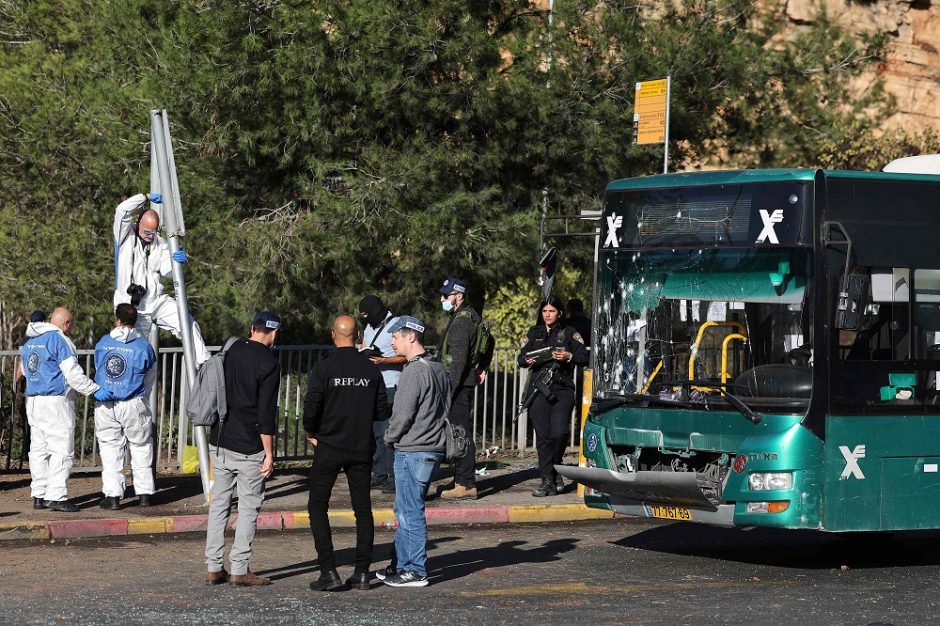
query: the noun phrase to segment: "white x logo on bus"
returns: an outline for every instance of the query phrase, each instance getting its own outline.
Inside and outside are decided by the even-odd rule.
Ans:
[[[763,228],[756,240],[757,245],[767,240],[772,244],[780,244],[774,228],[774,224],[782,222],[784,217],[782,209],[777,209],[772,213],[762,209],[759,213],[763,223]]]
[[[866,479],[858,464],[858,460],[865,458],[866,452],[866,447],[863,443],[855,446],[854,450],[850,450],[848,446],[839,446],[840,451],[846,461],[846,465],[839,479],[846,480],[850,475],[857,479]]]
[[[617,232],[622,226],[623,217],[615,214],[612,214],[607,217],[608,233],[603,247],[613,246],[611,247],[619,247],[619,241],[617,237]]]

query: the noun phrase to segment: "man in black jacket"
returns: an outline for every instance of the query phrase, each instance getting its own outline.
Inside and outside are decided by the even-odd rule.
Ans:
[[[454,466],[455,483],[440,493],[441,497],[447,499],[477,499],[475,479],[475,460],[476,452],[473,434],[472,411],[473,388],[482,380],[484,373],[478,370],[472,353],[479,327],[482,322],[480,315],[467,301],[467,285],[458,278],[447,278],[439,290],[443,310],[450,315],[438,356],[446,369],[451,383],[452,401],[449,420],[456,427],[463,427],[468,435],[469,446],[466,455],[457,461]]]
[[[307,440],[316,447],[311,469],[308,508],[321,576],[309,586],[315,591],[340,591],[350,587],[369,590],[369,569],[372,559],[374,528],[369,490],[374,446],[373,421],[387,419],[388,409],[384,380],[377,366],[355,347],[357,332],[356,322],[350,315],[336,317],[332,329],[332,339],[337,349],[316,365],[310,376],[304,410],[304,426]],[[340,471],[346,472],[356,523],[356,561],[354,574],[344,583],[337,573],[328,515],[328,505],[333,486]]]
[[[256,315],[251,325],[249,338],[237,341],[229,348],[224,361],[225,389],[228,412],[224,424],[213,426],[210,436],[210,457],[214,478],[207,525],[206,558],[207,567],[206,584],[216,585],[228,582],[237,586],[259,586],[271,584],[271,579],[253,574],[249,568],[257,519],[265,494],[265,482],[274,472],[274,436],[277,426],[277,398],[280,379],[280,364],[271,350],[280,328],[280,318],[271,312],[263,311]],[[224,533],[230,514],[232,498],[236,483],[238,492],[238,516],[233,547],[230,554],[231,576],[223,569]]]

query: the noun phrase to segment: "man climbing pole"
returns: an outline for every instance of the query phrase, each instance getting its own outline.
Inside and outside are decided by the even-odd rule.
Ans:
[[[116,209],[114,220],[115,253],[115,289],[113,301],[115,307],[122,303],[129,303],[137,308],[139,314],[136,327],[141,336],[148,337],[152,323],[181,339],[181,327],[177,304],[173,297],[164,293],[161,278],[171,274],[171,261],[186,263],[187,257],[182,248],[171,255],[168,244],[159,234],[161,216],[153,209],[142,210],[134,223],[133,214],[141,209],[147,201],[157,205],[162,203],[162,194],[150,193],[133,195],[120,203]],[[210,358],[198,325],[190,315],[187,322],[191,325],[196,368]]]

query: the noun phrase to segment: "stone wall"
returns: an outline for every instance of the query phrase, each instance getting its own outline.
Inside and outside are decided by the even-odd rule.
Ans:
[[[786,0],[782,10],[794,29],[811,23],[819,13],[820,6],[843,27],[855,32],[877,32],[888,34],[887,59],[866,80],[869,84],[877,77],[884,81],[886,90],[895,97],[898,112],[890,121],[891,126],[904,128],[909,131],[928,130],[940,130],[940,6],[927,0]]]

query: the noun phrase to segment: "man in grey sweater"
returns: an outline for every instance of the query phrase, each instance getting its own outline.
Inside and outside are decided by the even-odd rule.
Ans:
[[[386,584],[395,587],[425,587],[428,583],[426,564],[427,532],[424,501],[432,477],[444,456],[446,444],[444,420],[450,410],[451,388],[448,375],[442,364],[426,353],[423,344],[424,323],[412,316],[400,316],[389,330],[396,353],[408,359],[399,381],[392,413],[384,439],[386,443],[395,447],[394,473],[396,485],[395,512],[398,525],[395,536],[391,564],[376,576]]]

